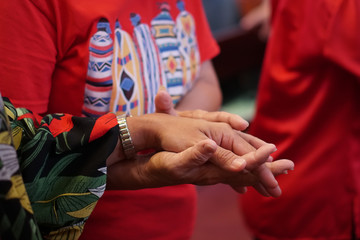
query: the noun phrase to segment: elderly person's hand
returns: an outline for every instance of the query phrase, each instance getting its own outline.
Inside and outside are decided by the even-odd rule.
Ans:
[[[224,112],[209,112],[201,110],[185,111],[176,111],[173,104],[170,96],[167,92],[165,88],[161,88],[158,93],[155,99],[156,109],[157,112],[170,114],[172,115],[193,118],[216,122],[222,122],[227,123],[234,129],[239,130],[238,133],[243,139],[249,143],[248,145],[242,143],[242,151],[237,151],[240,149],[234,149],[236,154],[243,154],[243,151],[248,151],[250,152],[261,147],[269,144],[260,139],[245,133],[240,132],[248,127],[248,123],[244,119],[237,115]],[[274,191],[270,188],[264,186],[270,186],[275,183],[275,179],[272,177],[274,172],[272,173],[270,168],[272,164],[262,165],[258,165],[258,167],[252,169],[252,174],[255,174],[260,181],[253,186],[264,195],[266,195],[267,190],[265,189],[269,188],[269,191]],[[238,188],[236,190],[240,192],[245,192],[246,188],[242,189]],[[270,155],[266,161],[271,162],[273,158]],[[291,164],[288,161],[287,164]]]
[[[218,146],[214,141],[208,139],[199,142],[194,145],[179,153],[162,151],[157,153],[149,158],[139,157],[133,160],[127,160],[118,162],[108,167],[108,189],[138,189],[146,187],[158,187],[179,184],[185,184],[208,185],[220,183],[228,184],[240,193],[244,193],[244,187],[249,186],[254,186],[262,195],[276,197],[280,196],[281,191],[277,183],[270,180],[260,184],[259,173],[264,168],[270,169],[271,175],[267,175],[270,179],[274,175],[281,174],[294,167],[293,163],[288,160],[280,160],[273,162],[266,162],[269,156],[274,150],[274,145],[266,145],[261,147],[255,151],[242,156],[246,162],[246,169],[238,171],[228,171],[208,162],[216,153]]]
[[[158,112],[167,112],[159,110],[159,104],[166,108],[169,114],[160,113],[148,114],[143,116],[128,118],[128,124],[134,143],[135,149],[139,151],[150,148],[155,149],[160,152],[150,157],[132,159],[114,163],[109,160],[109,187],[124,189],[135,189],[143,187],[155,187],[186,183],[191,183],[199,185],[206,185],[218,183],[224,183],[228,184],[241,193],[246,191],[246,186],[254,186],[263,196],[279,196],[281,191],[275,178],[276,175],[293,168],[293,163],[288,160],[284,160],[273,162],[270,154],[276,150],[275,146],[240,131],[247,127],[247,122],[237,115],[223,112],[190,111],[182,112],[176,112],[172,105],[170,96],[165,92],[162,97],[157,97]]]

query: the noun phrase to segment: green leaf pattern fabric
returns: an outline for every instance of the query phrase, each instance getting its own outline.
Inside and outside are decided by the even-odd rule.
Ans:
[[[22,108],[15,108],[8,99],[0,97],[0,178],[1,204],[0,209],[1,235],[2,239],[78,239],[85,223],[105,189],[106,185],[106,159],[112,152],[116,145],[118,137],[118,127],[115,115],[110,113],[96,119],[92,118],[77,117],[66,114],[53,114],[42,117]]]

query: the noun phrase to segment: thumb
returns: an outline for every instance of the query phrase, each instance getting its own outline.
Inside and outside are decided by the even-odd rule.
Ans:
[[[178,154],[179,159],[178,164],[182,167],[188,168],[190,169],[198,167],[206,163],[214,154],[217,148],[217,144],[212,140],[211,139],[208,139],[201,141],[189,148]]]
[[[172,99],[168,92],[166,90],[164,86],[160,87],[158,92],[156,96],[155,97],[155,104],[156,112],[159,113],[163,113],[176,116],[177,114],[173,104]]]
[[[254,151],[248,153],[242,156],[247,162],[246,170],[252,171],[256,169],[268,160],[271,154],[276,151],[276,146],[273,144],[264,144]]]

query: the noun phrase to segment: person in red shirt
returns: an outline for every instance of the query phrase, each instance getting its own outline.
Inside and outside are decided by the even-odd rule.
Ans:
[[[275,143],[279,150],[273,156],[277,158],[286,157],[294,160],[297,170],[287,177],[281,176],[277,178],[284,191],[283,195],[278,199],[260,197],[252,191],[241,197],[241,204],[248,224],[258,239],[307,239],[360,239],[360,233],[360,110],[360,35],[358,30],[360,19],[360,5],[358,0],[320,0],[316,1],[308,0],[297,1],[289,0],[273,1],[272,29],[267,48],[258,91],[256,112],[250,128],[250,133],[267,141]]]

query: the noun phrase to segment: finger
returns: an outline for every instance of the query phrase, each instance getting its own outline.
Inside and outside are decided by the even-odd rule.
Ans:
[[[238,131],[239,135],[244,139],[252,146],[257,149],[264,145],[269,144],[259,138],[256,137],[252,135],[242,132]],[[266,161],[270,162],[273,161],[273,157],[271,156],[270,155]]]
[[[218,147],[216,143],[213,141],[209,139],[207,139],[199,142],[193,146],[189,148],[178,154],[177,153],[177,157],[173,159],[174,163],[174,165],[178,167],[191,169],[194,168],[198,167],[204,164],[213,156],[216,151]]]
[[[264,164],[268,158],[270,154],[276,150],[276,146],[272,144],[268,144],[262,146],[253,153],[250,153],[243,156],[247,161],[247,165],[246,169],[254,173],[258,177],[259,181],[263,187],[270,196],[277,197],[281,195],[281,191],[275,178],[271,170],[268,166]],[[284,166],[281,166],[281,164],[274,165],[274,170],[278,170],[281,171]],[[265,191],[261,191],[262,187],[258,187],[257,190],[265,196]]]
[[[232,189],[241,194],[245,194],[247,191],[248,190],[247,187],[241,186],[232,186],[231,185]]]
[[[266,197],[270,197],[271,195],[267,190],[260,182],[256,182],[257,181],[255,176],[251,175],[248,175],[246,182],[243,182],[242,184],[238,185],[239,182],[235,183],[229,184],[235,191],[241,194],[243,194],[247,192],[247,187],[243,185],[244,184],[246,185],[250,183],[256,181],[254,182],[256,183],[252,183],[252,187],[262,195]]]
[[[246,162],[244,159],[230,151],[221,147],[218,147],[215,152],[214,156],[210,159],[211,162],[216,165],[222,169],[235,172],[243,170],[246,166]]]
[[[235,134],[234,139],[232,138],[226,139],[228,138],[220,138],[223,140],[217,144],[221,145],[217,150],[213,159],[212,162],[223,169],[233,171],[238,171],[242,169],[243,165],[243,161],[246,160],[246,165],[251,164],[245,168],[250,171],[263,164],[276,149],[275,145],[271,144],[267,144],[262,146],[257,150],[252,147],[249,143],[239,136],[240,135]],[[216,140],[219,137],[213,136]]]
[[[269,162],[271,162],[275,159],[271,156],[269,156],[266,161]]]
[[[288,172],[288,170],[294,170],[294,163],[290,160],[285,159],[281,159],[270,163],[266,163],[266,164],[271,171],[274,176],[277,176],[281,174],[287,174]]]
[[[277,189],[279,185],[277,181],[271,171],[270,168],[267,167],[267,165],[263,164],[253,171],[254,174],[258,177],[259,181],[267,190],[270,194],[275,193],[275,195],[278,191],[278,189]]]
[[[275,145],[271,144],[267,144],[262,146],[255,151],[248,153],[242,156],[246,161],[247,163],[246,169],[250,171],[253,171],[267,161],[269,157],[276,149]]]
[[[254,148],[258,149],[259,148],[264,145],[268,144],[268,143],[262,140],[261,139],[249,134],[248,134],[240,131],[237,133],[251,145],[255,147]]]
[[[271,196],[269,192],[266,189],[261,183],[256,183],[258,184],[253,185],[254,189],[262,195],[266,197],[270,197]]]
[[[209,137],[217,142],[220,146],[233,152],[237,155],[241,156],[245,154],[252,153],[257,149],[255,148],[239,135],[237,131],[234,130],[229,127],[229,129],[224,128],[220,133],[220,135],[219,136],[217,132],[212,133]],[[224,124],[226,123],[221,123]]]
[[[209,184],[212,178],[207,179],[203,176],[207,174],[214,176],[213,171],[206,167],[210,165],[205,164],[213,155],[217,148],[217,146],[215,142],[209,139],[206,139],[179,153],[169,152],[163,151],[153,155],[147,163],[146,170],[144,176],[150,176],[148,182],[154,182],[159,185],[163,183],[163,186],[178,184],[188,184],[192,183],[195,184],[197,179],[201,178],[205,179],[203,184]]]
[[[232,137],[234,137],[234,140],[228,139],[221,139],[224,140],[220,143],[222,147],[223,147],[226,149],[231,150],[236,154],[240,156],[250,153],[252,153],[253,154],[256,149],[241,137],[236,135]],[[226,141],[229,140],[229,142]]]
[[[224,112],[219,111],[215,112],[209,112],[201,110],[194,110],[192,111],[186,111],[178,112],[179,116],[191,118],[201,119],[213,122],[221,122],[228,123],[233,129],[242,131],[246,129],[249,125],[249,123],[241,117],[235,114]]]
[[[275,197],[279,197],[281,194],[281,190],[277,181],[272,171],[266,164],[263,164],[261,165],[252,172],[258,177],[259,181],[264,188],[265,188],[269,195]],[[280,166],[277,170],[282,170]]]
[[[287,174],[288,169],[289,170],[293,170],[294,168],[294,164],[292,161],[285,159],[281,159],[283,160],[278,160],[270,163],[268,162],[260,167],[254,172],[258,176],[261,183],[269,194],[273,197],[278,197],[280,196],[282,192],[277,181],[276,182],[275,176],[279,175],[280,174]]]
[[[244,170],[238,175],[239,178],[236,177],[228,179],[223,183],[230,185],[236,192],[242,194],[247,192],[247,186],[252,186],[262,195],[267,197],[271,196],[266,189],[259,181],[257,177],[253,174],[246,170]]]
[[[174,107],[171,96],[169,94],[164,87],[160,87],[158,92],[156,96],[155,97],[155,104],[156,112],[159,113],[165,113],[167,114],[176,116],[177,114],[177,113]]]

